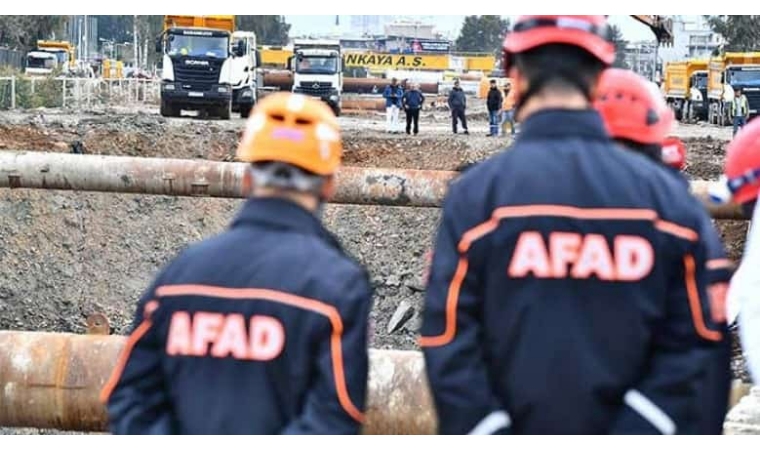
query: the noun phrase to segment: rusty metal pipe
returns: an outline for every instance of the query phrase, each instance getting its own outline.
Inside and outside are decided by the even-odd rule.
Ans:
[[[372,94],[375,87],[380,94],[388,84],[390,80],[382,78],[359,78],[345,77],[343,83],[343,94]],[[282,91],[288,91],[292,90],[293,84],[293,75],[288,72],[277,71],[279,72],[269,72],[264,74],[264,87],[271,88],[277,88]],[[420,83],[420,90],[425,94],[439,94],[439,85],[436,83]]]
[[[342,107],[343,111],[361,111],[384,112],[386,111],[386,102],[383,98],[361,97],[345,97],[342,101]]]
[[[115,336],[87,336],[47,333],[0,332],[0,408],[0,427],[56,429],[62,431],[95,432],[107,431],[107,419],[105,409],[99,401],[99,393],[112,372],[126,339]],[[427,383],[422,355],[416,352],[382,351],[371,351],[367,419],[364,433],[376,435],[419,434],[433,434],[436,429],[436,420]]]
[[[241,186],[246,164],[207,161],[61,154],[57,153],[22,152],[2,151],[0,155],[0,188],[12,188],[67,190],[132,194],[228,198],[244,198]],[[450,182],[458,176],[458,172],[343,167],[337,177],[338,192],[332,203],[343,204],[414,207],[440,207]],[[708,181],[696,181],[692,183],[692,191],[705,202],[714,218],[722,220],[743,220],[741,212],[737,207],[718,207],[709,204],[707,193]]]
[[[134,194],[226,198],[243,198],[242,181],[247,164],[206,161],[61,154],[57,153],[22,152],[0,152],[0,188],[13,188],[64,190]],[[333,203],[346,204],[419,207],[436,207],[440,205],[450,181],[458,175],[454,172],[431,172],[407,170],[371,169],[344,167],[337,176],[338,191]]]

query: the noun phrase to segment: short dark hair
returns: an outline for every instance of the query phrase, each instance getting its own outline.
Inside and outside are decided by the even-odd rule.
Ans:
[[[578,47],[561,44],[553,44],[540,47],[530,51],[515,56],[515,64],[517,68],[529,82],[530,90],[536,93],[548,89],[563,91],[580,91],[591,100],[591,91],[605,67],[602,62],[586,51]]]

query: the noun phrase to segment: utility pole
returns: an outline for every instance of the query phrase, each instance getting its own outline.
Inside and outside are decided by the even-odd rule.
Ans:
[[[136,70],[139,66],[139,48],[138,43],[137,24],[137,20],[138,16],[134,14],[133,19],[133,36],[134,58],[134,65]]]

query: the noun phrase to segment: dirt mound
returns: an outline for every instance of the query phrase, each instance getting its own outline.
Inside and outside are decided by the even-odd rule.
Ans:
[[[727,142],[709,137],[704,138],[688,138],[683,140],[687,148],[688,154],[687,158],[688,166],[686,170],[694,179],[715,180],[719,178],[723,171],[725,159]]]

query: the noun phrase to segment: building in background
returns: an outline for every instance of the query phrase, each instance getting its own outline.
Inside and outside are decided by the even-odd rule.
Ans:
[[[653,41],[639,41],[629,43],[625,50],[625,62],[628,68],[637,73],[651,80],[658,81],[657,75],[660,69],[660,62],[658,56],[657,42]]]
[[[664,47],[660,48],[659,55],[663,63],[695,58],[707,58],[715,51],[721,47],[725,42],[722,36],[712,31],[709,25],[703,16],[672,16],[674,29],[674,43],[672,47]]]
[[[358,36],[373,36],[381,34],[384,26],[393,16],[371,15],[352,15],[350,18],[350,34]]]

